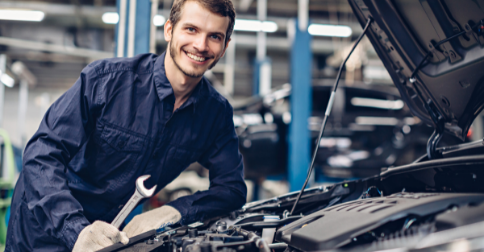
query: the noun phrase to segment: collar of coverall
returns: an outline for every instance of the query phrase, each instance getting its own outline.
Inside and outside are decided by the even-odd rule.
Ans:
[[[154,81],[158,96],[160,101],[164,100],[164,99],[173,94],[173,90],[171,85],[165,74],[164,60],[165,58],[166,52],[158,56],[154,64],[154,70],[153,68],[154,76]],[[201,97],[208,93],[208,84],[206,79],[203,76],[201,80],[197,85],[193,91],[191,95],[187,100],[182,106],[181,109],[190,105],[194,103],[193,110],[195,114],[195,105],[199,101]]]

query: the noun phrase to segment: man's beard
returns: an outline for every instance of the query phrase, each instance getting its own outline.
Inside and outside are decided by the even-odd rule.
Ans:
[[[205,72],[205,71],[201,73],[196,73],[194,72],[190,73],[183,69],[182,68],[177,62],[175,58],[176,50],[175,46],[170,42],[169,45],[170,49],[170,55],[176,67],[184,74],[189,77],[194,78],[198,78],[203,76]],[[208,67],[209,70],[213,68],[217,63],[219,61],[220,57],[216,59],[215,59],[213,63]]]

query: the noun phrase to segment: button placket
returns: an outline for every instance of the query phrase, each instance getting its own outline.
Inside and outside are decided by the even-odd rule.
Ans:
[[[163,140],[163,136],[166,126],[166,124],[162,124],[158,134],[157,135],[156,140],[152,154],[152,158],[156,158],[159,157],[162,147]]]

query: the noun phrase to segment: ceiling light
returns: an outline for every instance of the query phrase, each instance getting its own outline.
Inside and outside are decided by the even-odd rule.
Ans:
[[[5,9],[0,9],[0,20],[5,20],[24,21],[28,21],[39,22],[43,20],[45,15],[44,12],[40,11],[25,10]]]
[[[0,70],[0,82],[9,87],[13,87],[15,83],[15,81],[12,77],[5,73],[2,73]]]
[[[397,118],[391,117],[372,117],[362,116],[358,116],[357,118],[356,116],[355,122],[360,125],[377,125],[390,126],[397,125],[399,121]]]
[[[387,100],[368,98],[355,97],[351,99],[351,104],[354,106],[369,107],[383,109],[395,110],[399,110],[403,108],[404,106],[404,102],[400,100]]]
[[[264,21],[262,22],[258,20],[254,20],[236,19],[235,22],[234,31],[238,31],[259,32],[260,31],[271,33],[276,32],[278,28],[277,24],[275,22],[269,21]]]
[[[308,27],[308,31],[311,35],[316,36],[340,37],[347,37],[351,36],[352,32],[352,29],[348,26],[339,25],[317,24],[312,24]]]
[[[119,16],[118,13],[114,12],[107,12],[102,15],[102,21],[107,24],[117,24],[119,20]]]
[[[155,15],[153,19],[153,24],[156,26],[163,26],[166,20],[164,16],[160,15]]]

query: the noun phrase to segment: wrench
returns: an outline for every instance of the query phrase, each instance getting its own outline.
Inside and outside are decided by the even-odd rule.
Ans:
[[[144,175],[139,177],[136,181],[136,191],[124,206],[113,221],[112,221],[111,225],[112,225],[119,229],[119,228],[129,214],[136,206],[139,201],[144,198],[148,198],[152,196],[157,186],[158,185],[156,185],[150,189],[146,189],[144,186],[144,181],[148,179],[151,175]]]

